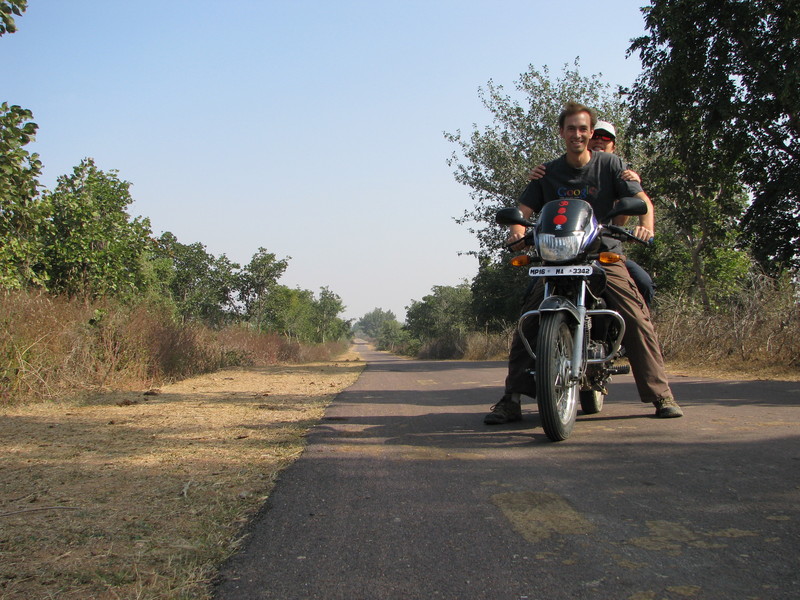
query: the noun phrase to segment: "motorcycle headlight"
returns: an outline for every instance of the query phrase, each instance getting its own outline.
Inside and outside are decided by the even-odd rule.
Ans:
[[[540,233],[537,237],[537,242],[539,253],[542,259],[547,262],[563,262],[571,260],[579,254],[584,236],[584,232],[577,232],[573,234],[565,236],[557,236],[552,234]]]

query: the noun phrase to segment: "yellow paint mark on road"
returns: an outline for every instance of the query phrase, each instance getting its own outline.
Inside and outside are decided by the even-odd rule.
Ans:
[[[453,449],[445,449],[428,446],[403,446],[399,447],[401,458],[411,460],[479,460],[486,457],[482,454],[475,452],[461,451]]]
[[[648,521],[647,526],[651,534],[645,537],[634,538],[630,540],[632,544],[643,549],[666,552],[673,554],[680,554],[682,546],[691,542],[698,541],[700,537],[684,526],[677,523],[666,521]]]
[[[630,560],[622,555],[615,553],[611,553],[610,556],[614,561],[618,565],[623,568],[631,570],[637,570],[650,567],[650,564],[643,562],[638,563]]]
[[[482,453],[452,449],[446,449],[430,446],[422,446],[376,443],[365,443],[361,444],[349,443],[340,443],[326,448],[327,452],[335,453],[356,454],[385,458],[394,458],[398,460],[480,460],[486,457]]]
[[[488,486],[505,487],[514,487],[514,485],[510,483],[503,483],[496,480],[491,480],[489,481],[480,482],[482,483],[480,485]]]
[[[524,491],[495,494],[492,498],[493,503],[499,507],[514,529],[530,542],[534,542],[551,537],[552,534],[569,535],[587,534],[594,530],[594,526],[575,510],[566,499],[556,494],[541,492]]]
[[[436,380],[428,379],[420,379],[416,380],[419,385],[436,385],[438,382]]]
[[[684,586],[670,586],[666,588],[668,592],[679,595],[685,597],[693,597],[697,596],[700,592],[702,588],[698,586],[686,585]]]
[[[722,530],[710,532],[708,535],[716,537],[730,538],[753,537],[759,536],[757,532],[732,528]]]
[[[714,550],[727,547],[725,543],[709,540],[709,538],[717,538],[730,539],[746,537],[758,537],[758,532],[732,528],[702,533],[695,532],[683,525],[667,521],[648,521],[647,526],[650,531],[648,536],[631,539],[630,543],[644,549],[665,552],[675,555],[680,555],[685,546],[703,549]]]
[[[687,586],[671,586],[666,588],[666,591],[674,595],[680,596],[688,598],[695,597],[702,592],[702,588],[698,586],[685,585]],[[629,596],[627,600],[656,600],[663,595],[651,590],[637,592],[630,596]]]
[[[709,550],[726,548],[727,546],[726,544],[703,541],[695,541],[687,543],[690,546],[696,548]]]

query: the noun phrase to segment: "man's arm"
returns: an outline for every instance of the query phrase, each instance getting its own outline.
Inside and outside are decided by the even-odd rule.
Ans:
[[[648,196],[643,191],[636,194],[635,197],[642,199],[648,205],[648,210],[646,214],[639,216],[639,224],[633,229],[633,235],[644,241],[648,241],[654,237],[655,233],[654,205]]]
[[[619,197],[628,196],[633,196],[641,199],[646,203],[648,210],[646,214],[640,216],[638,225],[634,228],[633,233],[636,237],[644,241],[648,241],[653,238],[655,229],[654,218],[654,205],[646,193],[642,189],[639,175],[625,168],[623,161],[615,156],[619,163],[619,170],[615,180],[616,190]],[[624,215],[620,215],[611,220],[614,225],[623,226],[627,223],[630,217]],[[631,177],[632,173],[636,177]]]

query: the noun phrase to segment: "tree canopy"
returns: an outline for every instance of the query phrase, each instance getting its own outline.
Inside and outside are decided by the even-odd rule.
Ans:
[[[673,146],[695,146],[695,150],[686,154],[696,158],[703,151],[707,158],[696,167],[720,171],[733,168],[740,181],[748,186],[753,200],[743,217],[744,232],[765,269],[800,268],[800,175],[795,167],[800,156],[800,73],[796,67],[800,59],[800,8],[796,0],[653,0],[643,10],[647,34],[634,40],[629,51],[639,53],[644,69],[631,91],[635,119],[641,130],[674,139]],[[691,169],[692,161],[682,166]]]
[[[150,225],[148,219],[139,217],[131,219],[126,210],[133,201],[129,191],[130,183],[119,179],[115,170],[107,173],[98,168],[92,159],[85,159],[74,169],[72,174],[59,177],[55,189],[45,195],[53,211],[49,225],[44,231],[46,267],[50,281],[48,287],[53,291],[76,295],[100,296],[108,294],[130,294],[142,288],[144,280],[142,269],[146,251],[150,246]]]

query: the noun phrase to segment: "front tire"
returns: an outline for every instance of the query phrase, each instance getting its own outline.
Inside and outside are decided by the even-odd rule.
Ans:
[[[561,441],[567,439],[570,435],[576,419],[579,389],[577,382],[570,382],[570,369],[573,345],[572,331],[567,321],[568,317],[563,311],[541,314],[536,350],[537,361],[536,368],[536,384],[537,400],[540,416],[544,430],[548,438],[553,441]]]

